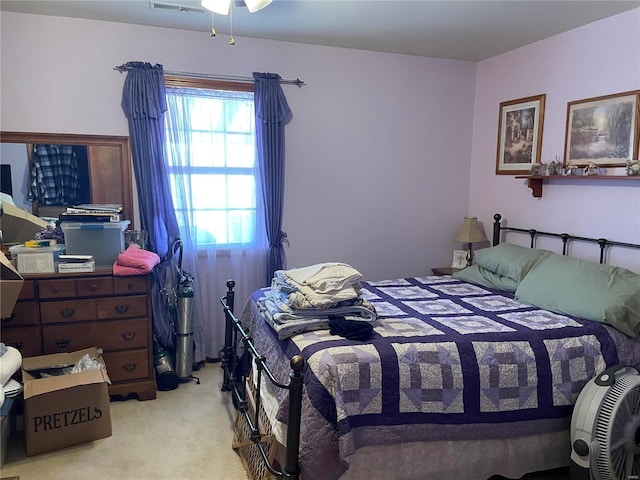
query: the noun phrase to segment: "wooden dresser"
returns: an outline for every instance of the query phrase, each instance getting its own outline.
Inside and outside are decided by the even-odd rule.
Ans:
[[[72,351],[94,346],[102,349],[107,371],[112,383],[109,387],[110,396],[136,394],[139,400],[156,399],[156,389],[151,337],[151,297],[149,276],[113,276],[110,270],[76,274],[24,274],[25,282],[11,317],[2,321],[2,341],[19,349],[23,357]]]

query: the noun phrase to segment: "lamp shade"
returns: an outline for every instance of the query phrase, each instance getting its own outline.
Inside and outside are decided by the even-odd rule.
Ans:
[[[228,15],[230,6],[231,0],[201,0],[201,6],[215,13],[222,15]]]
[[[461,228],[457,235],[455,241],[463,243],[473,243],[486,241],[488,239],[486,237],[480,228],[476,217],[465,217]]]

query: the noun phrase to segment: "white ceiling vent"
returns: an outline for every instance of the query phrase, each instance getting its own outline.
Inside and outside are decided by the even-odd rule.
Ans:
[[[196,7],[164,2],[150,1],[149,4],[149,8],[159,10],[176,12],[194,14],[201,14],[205,12],[205,9]]]

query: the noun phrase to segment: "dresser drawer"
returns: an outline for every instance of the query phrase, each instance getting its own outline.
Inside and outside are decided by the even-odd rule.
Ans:
[[[2,338],[2,342],[8,346],[12,346],[18,349],[23,357],[38,356],[42,354],[42,344],[40,327],[24,327],[2,328],[1,332]]]
[[[49,279],[47,280],[39,280],[38,285],[39,299],[50,299],[70,297],[76,297],[76,281],[73,279]]]
[[[64,352],[69,352],[94,346],[105,351],[144,348],[149,346],[148,322],[146,318],[130,320],[73,323],[68,325],[48,325],[43,327],[43,342],[45,354]]]
[[[3,318],[1,321],[2,326],[19,326],[38,325],[38,315],[37,304],[34,302],[19,302],[15,304],[11,317]]]
[[[140,296],[130,296],[106,298],[96,300],[97,306],[97,319],[123,318],[147,317],[147,295]]]
[[[76,282],[76,289],[78,297],[90,297],[108,295],[113,295],[113,285],[111,277],[96,277],[94,278],[90,278],[78,279]]]
[[[96,318],[96,303],[94,299],[86,299],[82,300],[71,300],[44,302],[40,303],[40,313],[41,323],[52,323],[71,322],[93,320]]]
[[[92,347],[102,348],[101,344],[94,341],[96,336],[92,332],[92,323],[80,323],[76,322],[68,325],[46,325],[42,327],[43,347],[43,351],[45,355],[64,352],[71,352]]]
[[[149,359],[149,350],[145,349],[119,352],[107,352],[102,355],[107,366],[107,371],[112,383],[149,378],[151,375],[151,367]]]
[[[148,276],[127,276],[125,277],[113,277],[114,294],[133,294],[137,293],[142,294],[146,294],[148,286]]]

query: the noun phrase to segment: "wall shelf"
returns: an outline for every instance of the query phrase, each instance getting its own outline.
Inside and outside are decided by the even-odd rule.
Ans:
[[[542,197],[543,185],[547,180],[558,180],[564,182],[568,182],[572,183],[578,181],[584,181],[588,182],[593,181],[597,182],[598,181],[608,180],[615,181],[640,181],[640,176],[610,175],[599,176],[581,175],[573,175],[541,176],[515,176],[516,179],[527,179],[527,185],[532,191],[532,196],[536,198]]]

